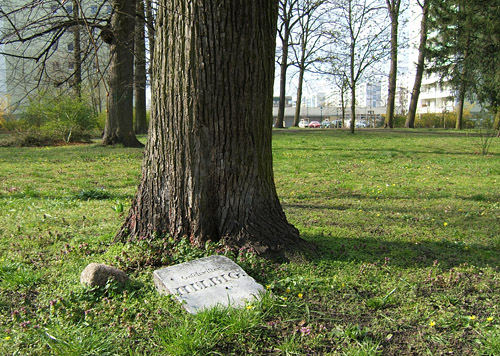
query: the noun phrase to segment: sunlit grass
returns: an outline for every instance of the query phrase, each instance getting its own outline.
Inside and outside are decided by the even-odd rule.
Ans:
[[[206,253],[185,245],[171,246],[158,239],[137,244],[112,242],[123,220],[140,180],[141,150],[94,145],[42,148],[0,148],[0,354],[38,355],[198,355],[308,355],[401,355],[446,354],[496,355],[500,353],[500,269],[500,141],[493,139],[488,155],[478,154],[476,138],[447,131],[388,132],[361,131],[354,135],[338,130],[282,130],[274,132],[273,151],[277,191],[289,220],[300,230],[301,236],[319,246],[318,253],[309,263],[273,265],[248,254],[235,259],[269,291],[263,300],[240,310],[215,310],[195,316],[187,315],[176,302],[155,292],[151,275],[156,266],[190,260]],[[98,290],[79,285],[80,271],[90,262],[104,262],[125,269],[133,281],[123,288],[113,285]]]

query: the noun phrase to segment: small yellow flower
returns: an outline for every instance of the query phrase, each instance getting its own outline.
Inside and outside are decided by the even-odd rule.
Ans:
[[[377,217],[381,216],[380,215],[380,213],[377,213]]]
[[[449,224],[446,222],[444,222],[443,225],[446,226]]]
[[[12,338],[9,336],[7,336],[3,339],[5,340],[9,340]]]
[[[254,308],[254,306],[252,305],[248,305],[247,304],[246,309],[250,310]]]
[[[266,289],[271,289],[271,285],[266,285]]]
[[[472,321],[473,321],[477,318],[476,317],[475,315],[471,315],[470,317],[469,315],[469,319]]]
[[[433,327],[437,324],[433,321],[430,321],[429,324],[432,328]]]
[[[290,288],[287,288],[286,291],[286,293],[290,293],[291,292]]]
[[[493,316],[492,318],[491,316],[487,318],[487,321],[491,322],[492,320],[493,322]]]
[[[303,298],[303,294],[302,293],[298,293],[298,298],[301,299]]]

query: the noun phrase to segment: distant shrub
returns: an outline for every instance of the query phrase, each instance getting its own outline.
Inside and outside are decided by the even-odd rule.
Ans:
[[[30,137],[33,132],[38,133],[42,136],[51,140],[69,142],[80,142],[90,140],[93,130],[97,128],[97,117],[91,107],[86,100],[66,95],[55,95],[52,93],[42,93],[42,94],[32,98],[22,114],[20,119],[25,128],[24,133],[20,136]]]
[[[48,146],[56,144],[57,142],[61,142],[61,138],[52,136],[33,130],[17,130],[0,141],[0,147],[37,147]]]
[[[394,127],[396,127],[400,128],[405,127],[406,117],[407,119],[406,115],[395,115],[394,118]]]
[[[456,126],[457,114],[454,112],[448,112],[444,113],[434,113],[418,114],[415,121],[415,128],[455,128]],[[463,128],[474,128],[474,123],[471,119],[470,112],[464,110],[463,121]]]

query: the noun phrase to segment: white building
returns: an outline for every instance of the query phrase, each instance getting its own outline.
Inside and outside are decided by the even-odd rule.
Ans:
[[[0,18],[0,49],[0,103],[7,107],[7,111],[14,112],[27,103],[28,97],[40,88],[52,88],[56,87],[62,90],[69,87],[75,66],[73,38],[73,33],[71,27],[55,40],[53,32],[26,42],[11,42],[17,38],[17,30],[25,37],[29,36],[62,21],[68,21],[73,19],[72,1],[47,0],[36,2],[31,6],[26,6],[28,0],[10,0],[2,3],[3,12]],[[83,27],[80,31],[82,54],[83,58],[85,52],[89,54],[82,62],[82,71],[83,87],[92,97],[93,104],[105,102],[105,91],[103,87],[104,74],[108,65],[109,54],[107,46],[102,44],[97,34]],[[91,20],[98,18],[102,21],[110,16],[111,10],[111,5],[103,5],[94,0],[80,1],[85,16]],[[98,73],[96,57],[100,58],[100,73]],[[38,61],[21,57],[39,57]],[[53,43],[48,50],[44,51],[49,43]],[[12,29],[11,22],[15,24],[16,29]],[[13,11],[23,7],[23,11]],[[94,38],[95,43],[90,40],[90,36]],[[96,46],[98,55],[94,55]]]

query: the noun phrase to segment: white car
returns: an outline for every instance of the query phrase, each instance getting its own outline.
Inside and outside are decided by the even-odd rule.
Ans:
[[[301,120],[300,121],[298,125],[301,128],[307,128],[309,125],[307,120],[303,119]]]

